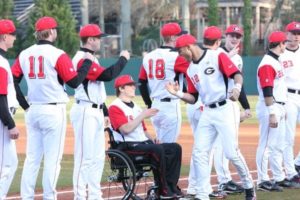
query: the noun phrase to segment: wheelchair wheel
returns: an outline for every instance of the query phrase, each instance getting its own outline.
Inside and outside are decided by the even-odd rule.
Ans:
[[[135,173],[135,169],[133,164],[129,157],[124,153],[118,150],[111,150],[106,150],[106,159],[105,166],[103,172],[101,184],[102,188],[103,198],[113,200],[113,199],[120,200],[118,199],[126,200],[130,198],[134,190],[136,181]],[[124,182],[126,183],[126,187],[124,187]]]

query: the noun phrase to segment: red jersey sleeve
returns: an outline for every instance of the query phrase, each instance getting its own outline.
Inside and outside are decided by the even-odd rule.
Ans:
[[[239,71],[239,70],[236,66],[225,53],[224,54],[223,52],[219,54],[218,59],[219,68],[223,74],[224,74],[228,77],[229,77],[233,74]]]
[[[146,80],[147,80],[147,76],[146,69],[145,71],[143,64],[140,69],[139,78],[139,79]]]
[[[12,73],[15,77],[19,77],[23,75],[23,73],[20,65],[19,58],[17,58],[11,68]]]
[[[55,68],[60,76],[64,82],[66,82],[70,80],[76,76],[77,74],[73,67],[72,61],[69,56],[65,53],[64,52],[58,59],[56,63]]]
[[[97,80],[97,79],[102,73],[102,72],[106,69],[95,62],[93,62],[91,67],[90,68],[90,69],[86,77],[89,80],[93,80],[91,81]],[[78,63],[77,65],[77,69],[79,69],[82,65],[84,61],[84,59],[81,59]]]
[[[3,95],[7,95],[8,91],[8,74],[6,70],[4,68],[0,67],[0,94]]]
[[[268,65],[264,65],[260,67],[258,71],[258,76],[261,87],[262,88],[268,87],[269,86],[273,87],[274,83],[274,80],[276,76],[276,72],[272,66]]]
[[[110,106],[108,110],[110,122],[111,122],[113,128],[116,130],[121,126],[127,123],[128,123],[128,119],[125,114],[119,107],[115,106]]]
[[[187,89],[188,93],[198,93],[197,89],[195,88],[193,83],[189,76],[186,76],[187,84]]]
[[[184,73],[185,75],[187,68],[188,68],[190,63],[182,56],[178,56],[175,62],[174,70],[175,72]]]

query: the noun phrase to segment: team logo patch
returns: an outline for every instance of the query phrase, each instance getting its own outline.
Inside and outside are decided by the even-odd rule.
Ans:
[[[240,30],[240,28],[236,26],[236,27],[233,28],[233,30],[239,32]]]
[[[295,28],[300,29],[300,23],[296,23],[295,26]]]
[[[215,71],[215,69],[211,67],[209,67],[205,69],[204,72],[206,75],[210,75],[214,73]]]

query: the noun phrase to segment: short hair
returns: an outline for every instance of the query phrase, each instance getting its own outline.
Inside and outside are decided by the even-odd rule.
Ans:
[[[86,44],[89,37],[81,37],[81,41],[84,46]]]
[[[35,33],[35,37],[39,42],[39,40],[43,40],[47,39],[50,35],[50,29],[46,29],[48,30],[38,31],[36,31]]]
[[[281,42],[271,42],[273,43],[269,43],[268,48],[271,49],[275,48],[281,44]]]
[[[215,44],[218,39],[213,39],[213,40],[205,38],[204,37],[203,44],[206,45],[211,46]]]
[[[169,43],[171,40],[171,36],[165,36],[164,38],[163,36],[163,40],[165,43]]]

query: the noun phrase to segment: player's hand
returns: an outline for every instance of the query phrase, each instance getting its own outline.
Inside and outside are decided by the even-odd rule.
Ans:
[[[10,139],[14,139],[12,140],[18,139],[19,135],[19,130],[15,127],[13,128],[9,130],[8,129]]]
[[[83,59],[90,59],[88,60],[94,61],[95,57],[91,54],[92,53],[86,52],[83,57]]]
[[[151,117],[155,115],[156,115],[159,110],[155,108],[151,108],[143,110],[142,114],[144,119],[147,118]]]
[[[233,88],[230,93],[230,100],[235,101],[237,101],[239,97],[240,93],[240,92],[237,88]]]
[[[173,94],[171,95],[176,95],[177,91],[179,91],[179,85],[177,81],[174,83],[168,82],[165,86],[165,87],[169,93]]]
[[[104,119],[104,126],[105,128],[110,127],[110,120],[108,116],[105,116]]]
[[[243,112],[245,112],[246,119],[251,118],[252,117],[251,110],[249,109],[247,109]]]
[[[270,114],[269,117],[269,126],[272,128],[277,128],[278,126],[278,124],[275,114]]]
[[[125,50],[124,50],[120,52],[120,58],[122,56],[126,58],[128,61],[130,59],[130,55],[129,51]]]
[[[239,45],[238,43],[228,54],[228,55],[230,58],[237,54],[238,54],[239,50],[238,44]]]

